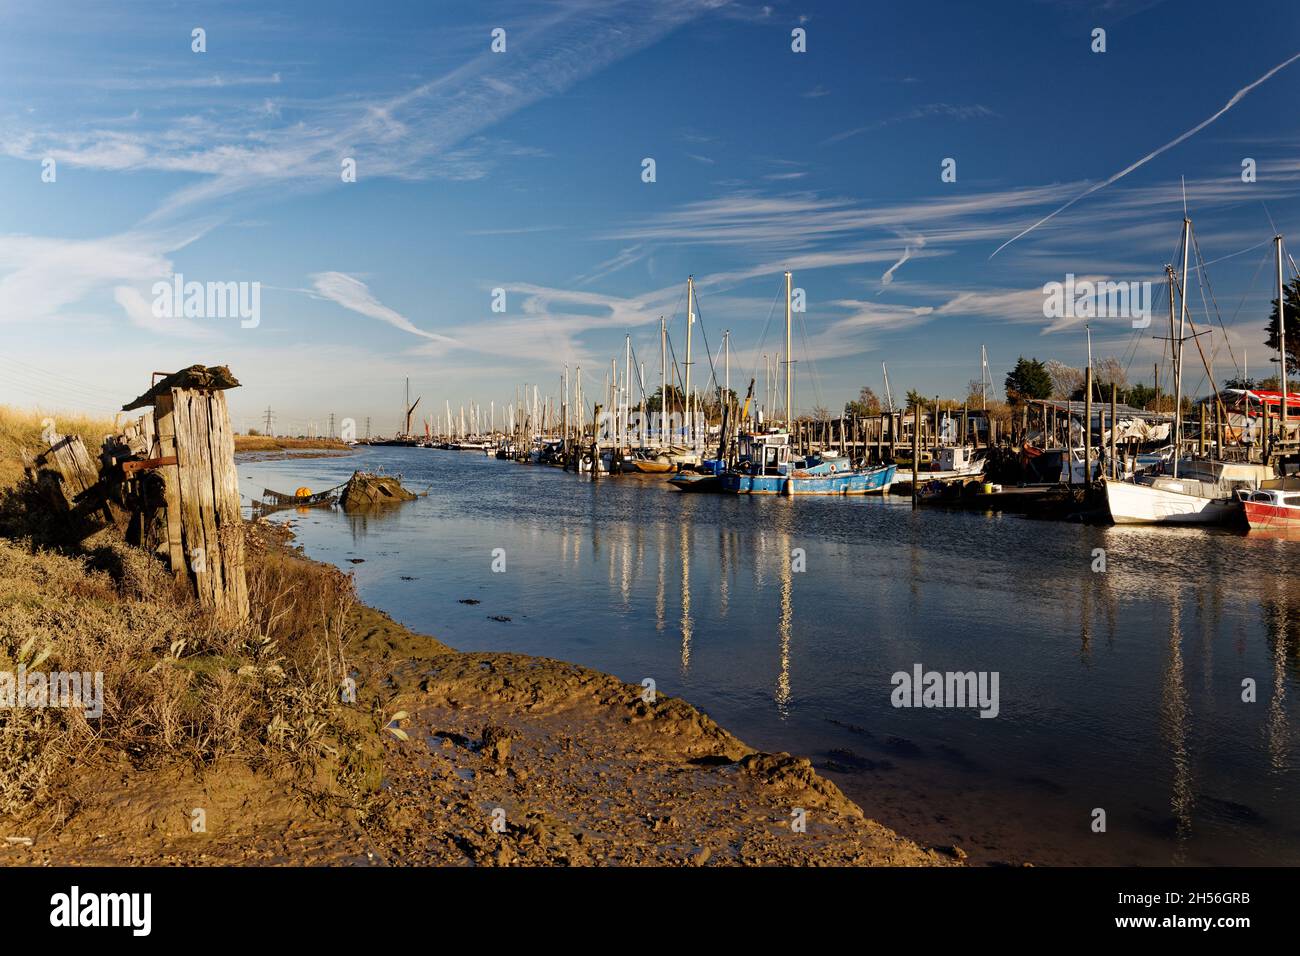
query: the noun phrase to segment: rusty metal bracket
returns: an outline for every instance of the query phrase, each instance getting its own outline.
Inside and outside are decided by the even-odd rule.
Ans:
[[[174,455],[160,458],[125,462],[122,465],[124,475],[129,478],[140,472],[178,464],[178,457]]]

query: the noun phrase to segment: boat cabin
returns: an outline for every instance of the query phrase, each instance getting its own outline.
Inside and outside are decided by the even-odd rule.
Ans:
[[[976,449],[970,446],[961,445],[943,447],[939,448],[938,465],[938,470],[962,472],[974,469]]]
[[[790,436],[786,433],[750,434],[741,435],[739,443],[739,462],[741,469],[750,474],[786,474],[790,469]]]

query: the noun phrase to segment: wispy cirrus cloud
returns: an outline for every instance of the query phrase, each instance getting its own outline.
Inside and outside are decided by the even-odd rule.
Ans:
[[[998,117],[997,113],[983,104],[957,105],[945,103],[932,103],[918,106],[903,113],[861,126],[836,133],[824,140],[823,145],[834,144],[856,136],[900,123],[936,117],[961,121]]]
[[[287,189],[323,189],[339,183],[342,158],[356,158],[359,176],[408,178],[480,178],[493,150],[457,146],[534,102],[565,92],[576,83],[652,43],[697,16],[725,5],[723,0],[670,0],[647,8],[626,0],[610,3],[581,0],[511,24],[513,49],[530,51],[499,56],[487,49],[442,75],[399,92],[340,97],[315,103],[293,123],[267,125],[276,115],[266,110],[264,95],[247,104],[237,100],[203,118],[191,117],[130,131],[102,129],[78,123],[75,129],[45,127],[15,128],[0,137],[0,152],[30,160],[52,155],[72,165],[117,170],[157,170],[196,173],[204,178],[169,195],[148,218],[156,222],[186,215],[199,206],[243,196],[277,197]],[[248,84],[209,75],[181,81],[198,88],[225,89],[241,85],[255,86],[268,77],[244,77]],[[155,77],[131,77],[123,82],[143,85],[167,82]]]

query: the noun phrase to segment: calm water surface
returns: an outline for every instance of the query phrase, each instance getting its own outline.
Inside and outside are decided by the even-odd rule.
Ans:
[[[1101,527],[909,508],[907,499],[772,499],[682,494],[651,476],[590,481],[552,468],[522,466],[467,452],[373,447],[350,457],[239,463],[243,493],[338,485],[356,468],[385,469],[430,495],[381,515],[351,516],[331,510],[280,513],[308,554],[354,572],[362,599],[459,649],[512,651],[569,659],[687,699],[756,748],[805,754],[873,817],[924,843],[961,844],[974,860],[1072,864],[1300,864],[1300,752],[1296,724],[1300,599],[1290,568],[1300,543],[1220,531]],[[895,709],[890,675],[919,663],[927,670],[999,672],[1000,713],[982,720],[974,709]],[[1092,833],[1093,808],[1106,810],[1106,833]],[[1257,702],[1241,701],[1246,678],[1257,684]],[[506,572],[490,571],[497,548],[505,550]],[[806,571],[792,571],[794,549],[804,549]],[[1105,550],[1106,571],[1093,571],[1097,548]]]

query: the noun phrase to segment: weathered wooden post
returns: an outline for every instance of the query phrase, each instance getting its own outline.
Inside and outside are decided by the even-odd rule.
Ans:
[[[1086,371],[1085,419],[1084,428],[1085,432],[1084,451],[1084,482],[1085,488],[1091,481],[1091,450],[1092,428],[1092,368],[1090,363]]]
[[[914,406],[914,419],[912,461],[912,507],[916,508],[919,500],[919,466],[921,426],[922,418],[919,397]]]
[[[167,517],[167,551],[173,573],[191,584],[200,603],[224,620],[241,621],[250,613],[245,572],[245,546],[232,432],[224,391],[239,384],[225,367],[196,366],[165,376],[123,410],[152,405],[159,458],[137,464],[137,469],[156,468],[163,478]]]
[[[46,434],[52,440],[49,448],[32,458],[24,448],[22,454],[25,472],[43,497],[56,509],[67,516],[87,518],[93,514],[98,521],[107,522],[113,518],[104,501],[90,501],[88,493],[99,481],[98,468],[79,435]]]

